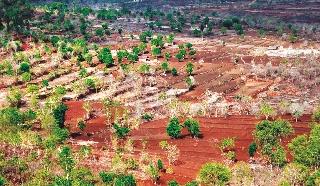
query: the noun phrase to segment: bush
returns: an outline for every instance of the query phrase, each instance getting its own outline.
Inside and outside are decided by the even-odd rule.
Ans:
[[[194,66],[191,62],[188,62],[186,66],[186,71],[190,76],[192,74]]]
[[[155,181],[159,180],[160,176],[159,173],[159,169],[153,165],[153,164],[152,162],[149,166],[147,171],[152,180]]]
[[[227,150],[230,150],[235,147],[235,138],[226,138],[222,139],[222,140],[219,145],[220,150],[223,152]]]
[[[131,175],[120,175],[116,177],[114,181],[114,185],[117,186],[136,186],[136,182],[135,178]]]
[[[130,131],[130,129],[126,127],[122,127],[115,123],[113,126],[114,130],[115,128],[115,133],[118,138],[125,138],[128,134]]]
[[[179,138],[181,134],[181,130],[182,128],[180,124],[179,123],[179,119],[176,117],[172,117],[174,118],[171,118],[168,125],[167,126],[166,131],[169,136],[173,138]]]
[[[30,71],[30,67],[29,63],[25,62],[22,62],[20,65],[19,69],[21,73],[28,72]]]
[[[0,186],[2,186],[6,185],[6,179],[2,176],[0,174]]]
[[[256,125],[256,129],[253,132],[254,136],[258,143],[262,146],[269,144],[273,146],[278,144],[281,137],[285,137],[292,133],[293,129],[291,125],[288,121],[282,120],[277,120],[273,122],[271,122],[267,120],[262,121]]]
[[[201,184],[208,185],[226,185],[230,180],[232,175],[230,170],[228,167],[221,163],[211,162],[212,163],[207,163],[202,166],[198,175],[199,179]]]
[[[111,172],[103,172],[105,171],[99,173],[99,175],[100,179],[101,177],[102,182],[106,184],[106,185],[110,185],[112,184],[114,180],[117,175],[115,173]]]
[[[283,173],[283,179],[287,181],[290,185],[304,185],[304,184],[306,181],[309,174],[309,170],[306,166],[294,163],[289,163],[291,164],[286,165],[284,169],[282,175]]]
[[[167,185],[170,186],[179,186],[178,182],[174,180],[169,180],[171,181],[168,181]]]
[[[188,182],[184,185],[187,186],[199,186],[199,183],[197,181],[193,180],[193,181]]]
[[[184,122],[184,126],[187,127],[188,130],[190,134],[194,137],[199,137],[200,134],[199,123],[198,121],[190,118],[188,119]]]
[[[61,150],[59,154],[58,153],[58,158],[59,164],[63,170],[64,170],[65,174],[70,174],[73,169],[75,165],[75,160],[73,158],[72,152],[70,148],[71,147],[64,146]]]
[[[77,185],[92,186],[96,185],[94,183],[95,181],[92,172],[91,173],[90,169],[83,167],[78,167],[80,168],[73,169],[71,173],[72,185]]]
[[[310,175],[307,179],[306,184],[306,186],[315,186],[320,184],[320,170],[316,170],[315,172]]]
[[[261,148],[262,154],[267,156],[273,165],[282,166],[286,163],[286,153],[280,143],[280,139],[287,136],[292,133],[293,133],[293,129],[291,125],[288,121],[282,120],[278,120],[271,122],[267,120],[264,120],[257,124],[256,128],[253,132],[255,138],[258,144]]]
[[[24,72],[21,76],[21,78],[23,82],[27,82],[31,81],[32,78],[31,73],[27,72]]]
[[[64,126],[65,116],[65,112],[66,112],[68,108],[64,103],[60,103],[53,111],[53,115],[55,120],[56,127],[57,126],[61,128],[65,127]]]
[[[313,111],[312,119],[315,121],[320,123],[320,105],[319,108],[318,106],[314,112]]]
[[[232,184],[239,185],[252,185],[254,179],[254,175],[253,172],[248,164],[245,162],[239,161],[241,162],[237,162],[232,169]]]
[[[99,52],[98,57],[98,59],[108,67],[112,66],[113,64],[114,66],[114,62],[110,49],[108,48],[104,48]]]
[[[104,29],[100,28],[98,28],[95,32],[96,36],[103,37],[105,33]]]
[[[143,119],[147,121],[151,121],[153,119],[153,115],[152,115],[148,113],[144,113],[142,116],[142,120]]]
[[[159,159],[158,158],[157,163],[158,170],[163,170],[164,168],[164,167],[163,163],[161,159]]]
[[[255,155],[257,148],[257,144],[254,142],[250,144],[249,147],[248,152],[250,157],[253,157]]]
[[[230,28],[233,26],[233,23],[231,19],[227,19],[222,22],[223,27]]]
[[[22,94],[20,90],[15,88],[11,88],[13,89],[10,89],[8,94],[6,98],[7,101],[9,102],[10,106],[14,107],[18,107],[21,103],[22,99]]]
[[[0,125],[15,125],[22,124],[24,121],[23,117],[23,113],[16,108],[10,107],[0,110]]]
[[[77,124],[77,127],[82,131],[85,129],[86,125],[85,121],[83,120],[79,120]]]
[[[176,68],[172,68],[171,72],[173,76],[177,76],[178,74],[177,69]]]
[[[272,165],[274,165],[280,167],[284,166],[287,162],[286,156],[286,152],[284,148],[282,146],[278,145],[278,146],[273,147],[273,149],[272,149],[270,154],[268,155],[270,158]]]
[[[315,124],[311,129],[309,137],[305,135],[302,135],[298,136],[291,141],[292,142],[288,144],[289,150],[290,150],[294,160],[296,162],[309,167],[319,167],[320,165],[320,160],[319,162],[320,156],[320,145],[319,147],[320,141],[320,126],[319,124]]]

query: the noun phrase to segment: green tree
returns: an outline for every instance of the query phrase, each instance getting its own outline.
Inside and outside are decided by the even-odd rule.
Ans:
[[[98,59],[108,67],[112,66],[113,64],[114,66],[114,62],[110,49],[108,48],[104,48],[99,52],[98,57]]]
[[[184,122],[184,126],[187,127],[188,130],[190,134],[194,137],[199,137],[200,135],[200,130],[199,123],[198,121],[191,118],[189,118]]]
[[[202,166],[198,175],[198,177],[200,181],[201,184],[208,185],[226,185],[231,179],[231,175],[232,177],[231,171],[228,167],[221,163],[213,162],[209,162],[211,163],[207,163]]]
[[[293,133],[293,129],[291,125],[288,121],[282,120],[278,120],[271,122],[267,120],[264,120],[257,124],[256,128],[253,132],[253,134],[257,143],[261,149],[262,154],[268,157],[270,161],[273,165],[282,166],[285,164],[286,160],[286,154],[284,148],[281,146],[280,141],[283,138]]]
[[[119,125],[116,123],[113,125],[113,127],[115,131],[116,136],[119,138],[125,138],[128,134],[130,131],[131,130],[127,127],[123,127]]]
[[[275,115],[276,113],[273,107],[269,104],[265,102],[264,102],[260,105],[260,109],[259,113],[265,116],[266,120],[271,116]]]
[[[84,130],[86,126],[86,124],[84,120],[79,120],[77,124],[77,126],[81,131],[85,131]]]
[[[165,74],[166,73],[170,70],[168,69],[170,69],[169,64],[166,60],[165,63],[164,61],[161,65],[161,67]]]
[[[312,118],[314,121],[320,123],[320,106],[318,106],[313,113]]]
[[[168,181],[167,185],[170,186],[179,186],[178,182],[174,180],[169,180],[171,181]]]
[[[177,76],[178,74],[178,72],[176,68],[174,68],[176,67],[172,68],[171,72],[173,76]]]
[[[320,165],[320,145],[319,147],[320,141],[320,124],[314,124],[311,129],[310,134],[309,136],[305,135],[300,135],[295,138],[288,144],[289,150],[290,150],[295,162],[296,162],[309,167],[319,167]]]
[[[31,7],[31,6],[27,0],[1,0],[0,3],[0,27],[4,25],[6,26],[8,32],[9,31],[14,30],[21,33],[24,29],[24,27],[28,25],[30,20],[31,19],[33,15],[33,11]]]
[[[182,128],[179,122],[179,119],[176,117],[172,117],[174,118],[171,118],[167,126],[166,131],[169,136],[173,138],[179,138],[181,134],[181,130]]]
[[[192,75],[193,70],[194,66],[191,62],[188,62],[186,66],[186,72],[189,74],[187,75]]]
[[[65,173],[66,180],[69,180],[70,178],[71,171],[74,169],[75,163],[75,159],[74,161],[73,156],[70,147],[65,146],[64,148],[63,146],[58,156],[59,164],[64,171]]]

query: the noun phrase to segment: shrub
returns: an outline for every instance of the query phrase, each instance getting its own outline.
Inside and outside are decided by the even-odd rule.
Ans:
[[[53,111],[53,115],[55,120],[56,127],[57,126],[61,128],[65,127],[64,126],[65,116],[65,112],[66,112],[68,108],[64,103],[60,103]]]
[[[119,175],[115,178],[114,183],[114,185],[119,186],[136,186],[136,181],[134,177],[132,176],[134,175]]]
[[[163,170],[164,168],[164,167],[163,163],[161,159],[159,159],[158,158],[157,163],[158,170]]]
[[[171,181],[168,181],[167,185],[170,186],[179,186],[178,182],[174,180],[169,180]]]
[[[202,166],[198,175],[199,179],[201,184],[208,185],[226,185],[230,180],[232,175],[230,170],[228,167],[221,163],[211,162],[212,163],[207,163]]]
[[[12,107],[10,107],[0,110],[0,125],[15,125],[22,124],[24,122],[23,113],[16,108]]]
[[[5,178],[4,177],[0,175],[0,186],[3,186],[7,184],[5,183],[7,183]]]
[[[172,68],[171,72],[173,76],[177,76],[178,74],[177,69],[176,68]]]
[[[270,104],[263,102],[260,106],[259,111],[260,109],[259,113],[265,116],[266,120],[270,117],[268,116],[272,116],[276,114],[276,113],[274,109]]]
[[[160,57],[161,55],[161,48],[155,47],[153,47],[152,50],[152,55],[156,57]]]
[[[77,126],[82,132],[85,128],[86,126],[86,125],[85,121],[81,119],[81,120],[78,121]]]
[[[21,63],[19,68],[20,72],[24,73],[25,72],[29,72],[30,71],[30,67],[29,63],[25,62],[23,62]]]
[[[190,90],[193,89],[196,84],[195,79],[193,76],[189,76],[187,77],[186,77],[185,81],[187,85]]]
[[[139,68],[140,73],[146,74],[150,72],[150,65],[145,63],[143,64],[141,64]]]
[[[115,133],[118,138],[125,138],[128,134],[130,131],[130,129],[126,127],[122,127],[115,123],[113,126],[114,130],[115,128]]]
[[[114,60],[113,60],[111,52],[109,48],[104,48],[99,52],[98,57],[98,59],[108,67],[109,67],[113,65],[114,65]]]
[[[169,71],[169,63],[166,61],[162,63],[161,66],[161,67],[164,72],[165,73]]]
[[[152,115],[148,113],[144,113],[142,116],[142,120],[143,119],[147,121],[151,121],[153,119],[153,115]]]
[[[282,166],[285,164],[286,160],[286,155],[285,150],[281,147],[280,143],[280,139],[287,136],[293,132],[293,129],[291,125],[288,121],[282,120],[277,120],[273,122],[267,121],[269,120],[265,120],[258,123],[253,133],[256,140],[258,144],[261,148],[262,154],[267,156],[273,165]]]
[[[52,131],[52,136],[53,134],[52,139],[53,141],[51,142],[57,143],[55,144],[60,143],[61,143],[66,140],[69,136],[69,131],[67,129],[63,128],[55,127]]]
[[[110,185],[112,184],[114,180],[117,175],[115,173],[111,172],[105,172],[103,171],[99,173],[99,177],[101,178],[102,182],[106,184],[106,185]]]
[[[227,19],[222,22],[223,27],[230,28],[233,26],[233,23],[231,19]]]
[[[219,147],[222,152],[228,150],[229,150],[235,147],[235,138],[225,138],[220,142]]]
[[[313,113],[312,118],[313,120],[320,123],[320,106],[318,107],[317,107]]]
[[[62,148],[59,154],[58,153],[58,158],[59,164],[66,174],[69,174],[71,172],[75,165],[75,159],[74,161],[73,157],[70,147],[64,146],[66,147],[62,147]]]
[[[166,130],[168,135],[173,138],[179,138],[181,134],[181,130],[182,128],[179,122],[179,119],[176,117],[172,117],[174,118],[171,118],[168,125],[167,126]]]
[[[152,162],[149,166],[147,171],[150,176],[152,180],[157,181],[160,177],[159,173],[159,169],[153,165],[153,164]]]
[[[21,78],[23,82],[27,82],[31,81],[32,78],[31,73],[27,72],[24,72],[21,76]]]
[[[192,32],[193,36],[196,37],[201,37],[202,35],[202,34],[201,30],[198,29],[194,29]]]
[[[105,33],[104,29],[100,28],[98,28],[95,32],[96,36],[103,37]]]
[[[306,166],[294,163],[289,163],[291,164],[286,165],[284,169],[282,175],[283,173],[283,179],[287,181],[290,185],[304,185],[304,184],[306,181],[309,174],[309,170]]]
[[[194,137],[199,137],[200,134],[199,123],[198,121],[190,118],[188,119],[184,122],[184,126],[187,127],[188,130],[190,134]]]
[[[52,36],[50,40],[53,46],[56,47],[58,46],[58,41],[59,43],[60,39],[58,36]]]
[[[304,135],[300,135],[295,138],[288,144],[289,150],[290,150],[293,157],[294,161],[303,165],[313,167],[319,167],[320,165],[320,160],[319,162],[320,156],[320,145],[319,147],[320,141],[320,126],[319,124],[315,124],[312,128],[309,136]]]
[[[306,186],[315,186],[320,184],[320,170],[316,170],[315,172],[310,175],[307,179],[306,184]]]
[[[197,181],[193,180],[193,181],[188,182],[184,185],[187,186],[199,186],[199,183]]]
[[[190,76],[192,74],[194,66],[191,62],[188,62],[186,66],[186,71]]]
[[[96,87],[96,85],[94,79],[90,78],[86,78],[85,80],[84,78],[84,86],[85,84],[86,88],[91,89],[95,89]]]
[[[252,157],[255,155],[257,148],[257,144],[254,142],[250,144],[248,150],[249,156]]]
[[[235,164],[232,169],[232,183],[236,185],[252,185],[254,179],[254,175],[248,163],[240,161]]]
[[[21,104],[22,98],[22,94],[20,90],[15,88],[11,88],[13,89],[10,89],[6,98],[7,101],[9,102],[10,106],[15,107],[19,106]]]
[[[271,122],[267,120],[264,120],[262,121],[256,125],[256,129],[253,132],[254,135],[259,144],[263,146],[264,145],[270,144],[271,145],[276,145],[278,144],[281,137],[285,137],[292,133],[293,131],[293,129],[291,125],[288,121],[282,120],[277,120],[273,122]]]
[[[175,55],[177,56],[175,56],[178,60],[179,62],[183,61],[184,57],[184,55],[183,54],[179,52],[179,53]]]
[[[71,173],[72,185],[78,185],[93,186],[95,181],[92,172],[91,173],[90,169],[84,167],[81,167],[73,169]]]
[[[237,23],[236,23],[233,25],[235,30],[238,35],[240,35],[244,34],[243,28],[241,24]]]
[[[284,148],[282,146],[278,145],[278,146],[273,147],[273,149],[272,149],[270,154],[269,155],[271,162],[274,165],[280,167],[284,166],[287,162],[286,156],[286,152]]]

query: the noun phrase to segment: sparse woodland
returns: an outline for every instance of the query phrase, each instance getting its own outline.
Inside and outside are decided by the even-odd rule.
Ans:
[[[202,185],[298,185],[315,186],[320,185],[320,67],[319,20],[302,14],[319,16],[319,4],[307,0],[303,6],[295,1],[247,1],[231,3],[224,1],[125,1],[52,1],[0,0],[0,185],[79,186],[103,185],[124,186],[147,185],[191,186]],[[281,9],[284,15],[278,13]]]

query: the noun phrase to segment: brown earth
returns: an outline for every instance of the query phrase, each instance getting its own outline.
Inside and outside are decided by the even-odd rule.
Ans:
[[[180,152],[179,160],[173,167],[174,173],[170,174],[162,173],[159,184],[164,186],[168,180],[174,179],[181,183],[185,183],[195,178],[202,164],[211,161],[225,161],[218,146],[218,142],[222,139],[228,137],[236,137],[236,145],[235,149],[237,161],[249,161],[248,150],[248,146],[253,140],[252,133],[257,123],[261,120],[253,116],[242,116],[229,116],[225,118],[208,118],[200,117],[196,119],[200,122],[202,137],[198,139],[192,138],[184,128],[181,139],[170,139],[166,133],[166,126],[169,119],[164,119],[143,123],[140,125],[139,129],[131,131],[128,138],[134,139],[134,157],[139,158],[139,155],[143,149],[142,145],[142,141],[147,141],[146,150],[150,155],[160,158],[164,161],[165,165],[168,166],[168,162],[164,151],[159,146],[160,141],[166,140],[171,144],[177,145]],[[95,156],[102,156],[103,152],[101,151],[102,147],[110,149],[111,142],[110,138],[111,134],[110,130],[106,126],[105,117],[98,116],[88,121],[88,126],[82,135],[75,135],[73,140],[93,141],[98,143],[93,145],[95,150]],[[300,118],[300,121],[296,122],[289,115],[278,117],[289,120],[292,124],[295,130],[295,134],[282,141],[285,146],[290,139],[299,134],[305,134],[309,132],[310,115],[306,115]],[[76,118],[83,117],[84,112],[81,107],[82,102],[66,102],[69,108],[66,115],[66,121],[72,129],[76,123]],[[141,181],[139,185],[152,185],[151,181]],[[102,108],[100,103],[93,104],[95,109],[100,109]],[[95,169],[102,170],[98,165],[88,165]],[[90,134],[89,136],[84,134]]]

